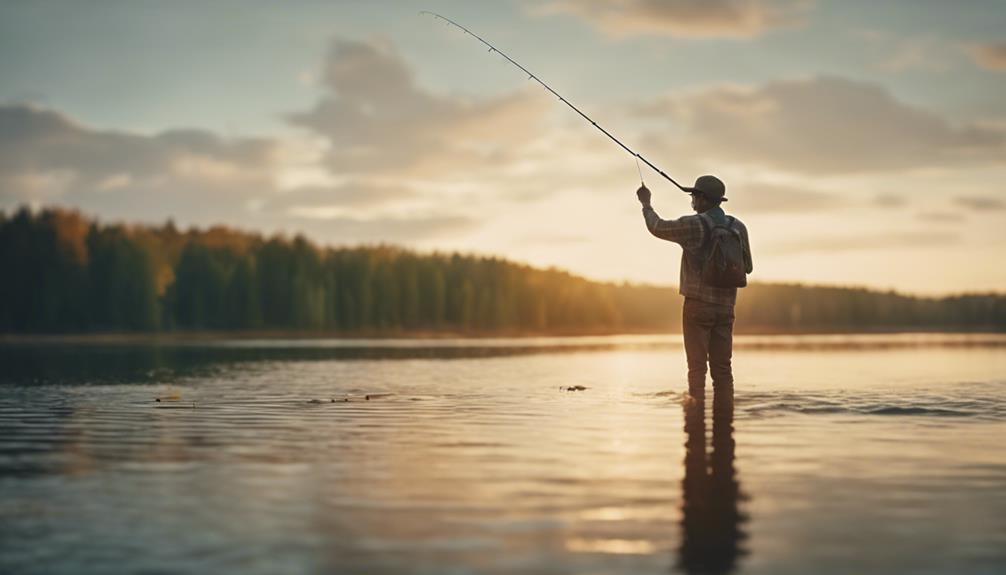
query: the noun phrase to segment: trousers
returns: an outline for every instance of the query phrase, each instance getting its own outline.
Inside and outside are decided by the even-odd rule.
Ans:
[[[724,388],[725,392],[733,387],[733,380],[731,363],[734,316],[734,307],[730,305],[715,304],[692,298],[686,298],[683,306],[682,327],[688,370],[688,383],[690,392],[699,392],[704,391],[707,367],[712,377],[714,389]]]

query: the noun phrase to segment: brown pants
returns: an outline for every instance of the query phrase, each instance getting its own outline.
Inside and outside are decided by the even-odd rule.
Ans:
[[[712,377],[714,388],[731,388],[733,384],[731,365],[732,349],[732,333],[734,321],[734,307],[729,305],[714,304],[686,297],[683,308],[683,335],[688,367],[688,382],[690,391],[698,392],[704,389],[707,364]]]

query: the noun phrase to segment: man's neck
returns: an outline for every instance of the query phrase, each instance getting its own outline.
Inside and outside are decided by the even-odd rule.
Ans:
[[[698,213],[705,214],[718,224],[722,224],[726,222],[726,216],[724,212],[720,206],[712,206],[701,212]]]

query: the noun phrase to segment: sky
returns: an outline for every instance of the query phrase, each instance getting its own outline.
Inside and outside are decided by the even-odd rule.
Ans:
[[[522,74],[461,32],[417,12],[430,9],[459,21],[526,66],[632,148],[686,185],[702,174],[716,174],[727,184],[727,212],[744,221],[751,235],[755,281],[861,286],[929,295],[1006,289],[1006,2],[996,1],[683,0],[335,1],[0,1],[0,208],[70,206],[106,221],[224,225],[265,233],[303,234],[324,245],[391,243],[420,250],[463,251],[558,267],[595,279],[675,284],[681,249],[647,234],[635,195],[639,180],[634,159]],[[689,197],[644,167],[654,206],[665,220],[690,214]]]

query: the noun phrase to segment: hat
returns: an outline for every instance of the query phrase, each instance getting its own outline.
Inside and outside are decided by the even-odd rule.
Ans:
[[[697,178],[693,187],[686,187],[682,189],[687,193],[694,194],[699,194],[713,201],[728,201],[725,197],[725,186],[723,182],[714,176],[710,175],[704,175]]]

